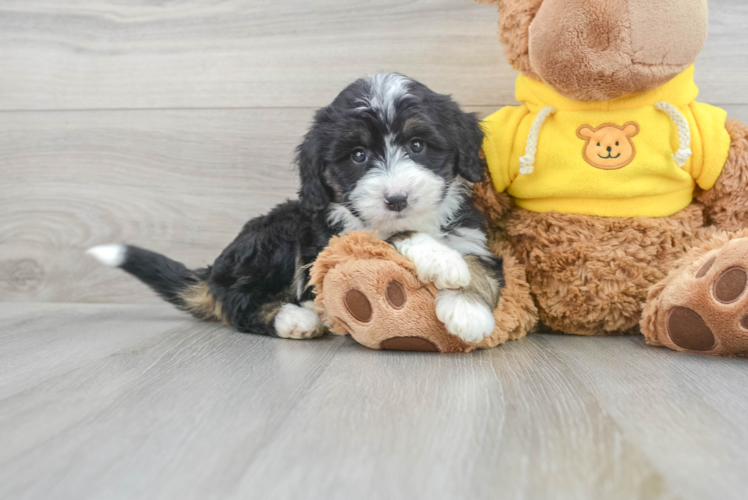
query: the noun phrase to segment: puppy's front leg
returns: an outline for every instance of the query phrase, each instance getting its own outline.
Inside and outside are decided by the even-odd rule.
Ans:
[[[492,257],[469,255],[464,257],[471,274],[470,285],[454,290],[439,290],[436,299],[436,313],[439,320],[443,322],[450,333],[459,337],[467,342],[478,343],[491,334],[495,328],[495,320],[492,311],[497,307],[503,285],[503,264],[499,258]]]
[[[325,333],[325,326],[322,322],[319,316],[319,308],[310,300],[299,305],[288,303],[279,306],[273,318],[273,325],[276,335],[282,338],[299,339],[304,339],[315,338]]]
[[[468,342],[477,343],[492,333],[495,327],[493,312],[498,303],[503,283],[502,262],[485,249],[485,255],[464,255],[424,233],[401,233],[387,240],[396,247],[399,252],[414,263],[418,277],[421,281],[433,283],[439,291],[436,300],[436,313],[439,320],[444,323],[449,332]]]
[[[446,246],[427,234],[410,232],[397,234],[388,240],[404,256],[414,264],[418,278],[422,281],[428,283],[433,283],[436,288],[441,290],[448,289],[456,289],[468,286],[471,280],[470,270],[462,255],[457,251]]]

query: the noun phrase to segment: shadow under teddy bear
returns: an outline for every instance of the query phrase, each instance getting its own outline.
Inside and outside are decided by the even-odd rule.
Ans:
[[[517,105],[504,108],[484,120],[487,181],[474,186],[475,201],[488,217],[491,249],[503,258],[506,281],[495,315],[496,330],[479,344],[469,344],[448,333],[433,313],[437,289],[418,280],[410,263],[375,235],[354,233],[334,239],[312,268],[312,283],[318,291],[317,303],[325,307],[334,331],[349,334],[370,348],[463,352],[495,346],[537,329],[592,336],[643,333],[648,343],[682,351],[742,357],[748,353],[748,127],[727,117],[723,110],[695,101],[698,91],[693,79],[693,62],[707,38],[707,0],[667,0],[662,2],[566,0],[498,0],[500,36],[510,63],[522,73],[517,80]]]

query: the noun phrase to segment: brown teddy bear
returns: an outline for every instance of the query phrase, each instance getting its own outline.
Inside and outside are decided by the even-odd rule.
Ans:
[[[520,105],[503,108],[483,121],[487,181],[473,186],[476,202],[489,218],[492,250],[503,258],[507,279],[495,316],[497,329],[479,344],[468,344],[449,334],[434,315],[434,287],[418,281],[409,262],[374,235],[357,233],[336,238],[317,260],[311,277],[319,293],[316,301],[326,308],[334,332],[350,332],[360,343],[373,348],[466,352],[472,349],[492,347],[535,330],[594,336],[643,333],[650,344],[712,355],[741,356],[748,354],[748,127],[726,117],[725,111],[696,101],[693,62],[707,38],[707,0],[612,0],[491,0],[499,6],[499,33],[508,59],[519,72],[516,93]]]

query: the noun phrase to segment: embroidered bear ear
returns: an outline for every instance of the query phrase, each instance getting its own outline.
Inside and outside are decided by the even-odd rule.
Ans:
[[[622,131],[626,136],[630,138],[635,136],[639,133],[640,129],[639,125],[637,123],[633,122],[627,122],[624,126]]]
[[[577,130],[577,135],[580,139],[584,140],[588,140],[594,135],[595,129],[588,125],[581,125]],[[638,132],[638,126],[637,129]]]

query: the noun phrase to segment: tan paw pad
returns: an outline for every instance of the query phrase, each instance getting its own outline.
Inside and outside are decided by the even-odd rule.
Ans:
[[[662,292],[664,311],[660,325],[667,334],[667,338],[662,339],[665,344],[677,349],[720,355],[742,355],[748,351],[748,238],[730,240],[725,246],[703,257],[707,260],[699,265],[696,272],[685,272],[670,283]]]

